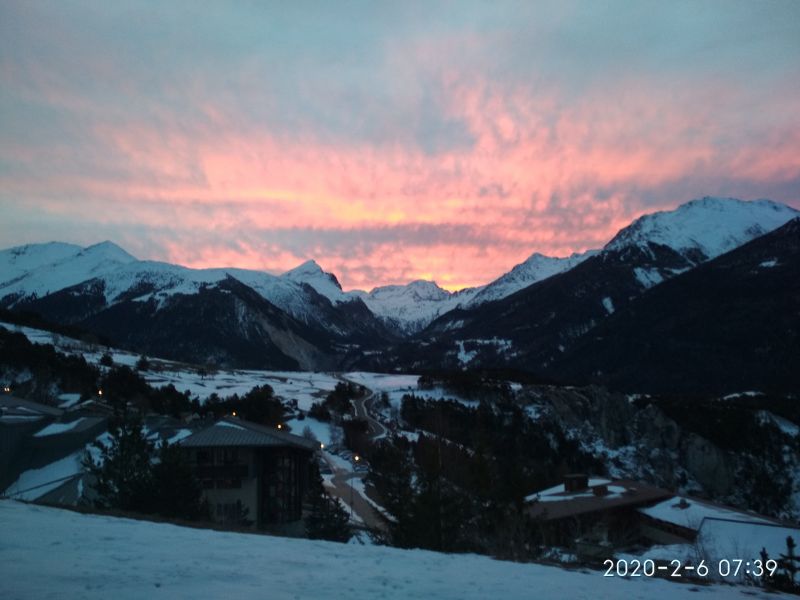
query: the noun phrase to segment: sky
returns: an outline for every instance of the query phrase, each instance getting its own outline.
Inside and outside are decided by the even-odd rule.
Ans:
[[[53,240],[89,244],[111,239],[136,256],[197,267],[232,266],[283,272],[310,258],[336,274],[346,290],[431,278],[451,290],[489,282],[536,251],[557,257],[601,246],[635,217],[707,195],[773,199],[800,208],[800,1],[491,1],[393,2],[143,1],[2,0],[0,8],[0,248]]]

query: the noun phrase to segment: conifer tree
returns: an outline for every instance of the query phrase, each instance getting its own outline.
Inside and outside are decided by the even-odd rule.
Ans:
[[[348,514],[338,498],[334,498],[326,494],[318,468],[314,465],[310,478],[310,483],[307,498],[310,511],[306,521],[306,534],[311,539],[322,539],[332,541],[347,542],[352,535]]]
[[[152,505],[153,475],[151,464],[153,446],[145,437],[140,420],[126,417],[115,419],[110,428],[110,439],[108,443],[98,440],[93,444],[99,455],[97,460],[88,452],[85,458],[84,465],[94,479],[93,488],[97,495],[95,505],[101,508],[116,508],[141,512],[150,512]]]

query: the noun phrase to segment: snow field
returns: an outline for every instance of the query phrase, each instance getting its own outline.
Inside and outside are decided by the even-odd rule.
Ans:
[[[4,531],[0,551],[0,596],[8,600],[36,599],[137,600],[144,598],[193,599],[211,598],[264,599],[347,598],[351,600],[430,598],[441,600],[529,599],[612,600],[730,600],[774,597],[755,588],[683,585],[657,579],[604,578],[600,571],[570,571],[550,566],[504,562],[486,557],[273,537],[263,535],[230,533],[78,513],[5,500],[0,502],[0,531]]]

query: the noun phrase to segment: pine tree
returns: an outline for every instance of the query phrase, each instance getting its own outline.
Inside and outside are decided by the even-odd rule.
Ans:
[[[153,446],[145,437],[140,420],[128,418],[114,420],[110,428],[110,440],[107,444],[98,440],[93,445],[99,452],[99,460],[95,460],[91,453],[87,453],[83,463],[95,481],[93,487],[97,495],[94,503],[101,508],[116,508],[141,512],[150,512],[152,505],[153,475],[151,465]]]
[[[115,418],[110,428],[109,442],[95,441],[96,457],[89,452],[84,459],[84,465],[94,481],[92,486],[96,496],[93,503],[100,508],[112,508],[147,514],[155,513],[165,517],[196,520],[208,517],[208,508],[202,500],[202,490],[179,448],[163,442],[157,452],[153,445],[146,437],[140,420],[129,416]]]
[[[195,520],[209,517],[209,508],[202,498],[202,489],[194,475],[182,451],[176,446],[167,444],[165,440],[160,447],[158,455],[159,460],[152,467],[152,471],[154,512],[166,517],[171,517],[191,520]]]
[[[313,471],[310,475],[310,483],[307,498],[310,511],[306,519],[306,533],[309,539],[322,539],[331,541],[346,542],[351,538],[352,532],[349,523],[349,516],[339,499],[329,496],[325,491],[322,479],[318,469],[312,467]]]

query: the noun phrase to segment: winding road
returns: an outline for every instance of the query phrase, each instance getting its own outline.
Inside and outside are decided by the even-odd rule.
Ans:
[[[322,455],[334,474],[330,481],[329,492],[341,499],[364,524],[367,528],[386,532],[386,521],[366,498],[356,489],[351,486],[350,480],[354,478],[363,479],[364,475],[344,467],[337,463],[328,452],[323,452]],[[372,417],[369,411],[369,404],[379,399],[379,394],[370,390],[368,394],[353,400],[355,411],[355,416],[366,421],[368,425],[368,433],[370,440],[374,441],[386,435],[387,430],[379,421]]]

